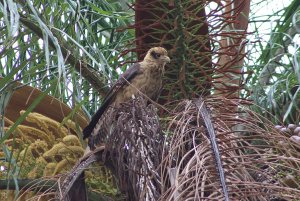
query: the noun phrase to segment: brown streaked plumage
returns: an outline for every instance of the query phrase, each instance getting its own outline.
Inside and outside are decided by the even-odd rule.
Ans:
[[[91,122],[89,124],[83,131],[84,139],[92,135],[96,135],[99,129],[101,117],[110,106],[118,107],[122,103],[126,102],[134,95],[140,92],[148,97],[153,100],[157,99],[162,85],[162,77],[164,73],[164,68],[166,63],[170,62],[170,58],[167,56],[167,52],[164,48],[160,47],[154,47],[149,50],[144,58],[143,62],[136,63],[125,72],[112,87],[105,98],[101,106],[92,118]]]

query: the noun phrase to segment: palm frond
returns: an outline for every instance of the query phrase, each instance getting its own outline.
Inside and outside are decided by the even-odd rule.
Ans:
[[[278,124],[299,123],[299,82],[299,45],[297,42],[299,35],[297,30],[298,22],[296,19],[298,15],[300,7],[299,1],[292,0],[284,9],[279,9],[278,12],[270,16],[262,16],[258,19],[253,19],[252,24],[258,24],[255,26],[266,26],[260,21],[264,19],[275,27],[271,27],[270,33],[262,33],[256,32],[256,37],[259,41],[259,43],[254,44],[249,53],[249,59],[246,65],[247,68],[252,69],[253,75],[248,77],[250,85],[247,88],[252,91],[251,97],[259,107],[253,107],[254,111],[261,112],[260,107],[266,108],[268,112],[263,114],[266,118],[272,118],[273,122]],[[259,4],[273,4],[267,1],[266,2],[262,2]]]
[[[230,200],[272,200],[279,199],[290,200],[299,198],[299,183],[297,182],[296,187],[287,185],[284,181],[286,176],[291,174],[293,178],[299,177],[299,173],[298,169],[300,160],[298,158],[299,146],[283,133],[279,132],[270,121],[263,117],[240,105],[239,100],[230,100],[215,98],[207,98],[204,102],[210,110],[216,134],[216,142],[218,145],[222,163],[224,170]],[[183,200],[195,199],[202,200],[206,199],[223,200],[224,196],[220,182],[220,178],[214,158],[214,153],[211,148],[212,145],[206,133],[206,129],[195,101],[187,100],[179,104],[176,110],[174,118],[169,125],[168,132],[173,134],[167,142],[169,148],[165,150],[165,157],[162,169],[162,182],[165,189],[160,200],[170,200],[174,199]],[[239,107],[243,113],[238,116],[232,113],[232,108]],[[172,174],[167,173],[171,168],[175,172]]]
[[[100,131],[103,135],[100,140],[106,145],[101,147],[101,152],[95,158],[112,170],[118,181],[118,187],[127,200],[205,200],[209,199],[216,200],[290,200],[297,199],[300,195],[300,184],[297,179],[300,175],[299,168],[300,164],[299,155],[300,144],[285,133],[278,131],[269,120],[241,105],[240,100],[216,98],[211,97],[203,99],[185,100],[179,103],[172,113],[173,117],[165,122],[167,126],[165,131],[167,135],[160,133],[160,127],[156,119],[153,106],[145,107],[143,99],[137,98],[127,103],[120,109],[114,110],[107,118]],[[239,107],[241,112],[238,116],[232,113],[233,109]],[[72,178],[75,173],[83,170],[75,168],[68,178]],[[215,139],[208,135],[211,129],[215,131]],[[207,108],[207,112],[202,112],[201,106]],[[207,122],[211,122],[211,127]],[[214,143],[218,145],[213,147]]]

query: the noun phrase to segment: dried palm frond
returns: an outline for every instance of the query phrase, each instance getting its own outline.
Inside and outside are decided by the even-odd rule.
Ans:
[[[119,170],[118,170],[120,177],[121,175],[126,176],[121,169],[128,169],[128,175],[133,185],[133,189],[135,196],[139,200],[153,200],[153,198],[157,199],[160,194],[160,187],[158,170],[157,169],[161,161],[161,154],[163,142],[163,136],[160,129],[160,126],[157,114],[153,105],[146,106],[146,101],[135,101],[136,109],[125,110],[119,119],[124,120],[118,122],[117,131],[114,139],[116,139],[124,134],[127,138],[125,143],[127,147],[126,152],[121,152],[119,158],[127,157],[128,168],[121,159],[117,163]],[[121,128],[122,124],[124,125],[126,129]],[[127,119],[127,124],[123,124]]]
[[[242,106],[240,100],[230,100],[218,98],[214,98],[187,100],[180,102],[171,114],[171,118],[164,120],[167,126],[163,135],[162,133],[155,107],[147,102],[142,97],[138,97],[115,109],[103,120],[102,134],[99,141],[105,145],[98,154],[90,159],[100,161],[112,171],[116,178],[119,189],[125,196],[120,199],[129,200],[260,200],[292,200],[300,197],[300,184],[299,179],[300,173],[299,144],[293,141],[284,133],[277,130],[272,123]],[[88,165],[84,164],[80,167],[87,168]],[[239,107],[239,112],[234,109]]]
[[[111,169],[114,174],[118,179],[118,186],[121,192],[125,194],[127,200],[157,200],[161,193],[160,178],[158,168],[161,162],[163,142],[164,140],[163,135],[160,129],[159,121],[155,107],[151,104],[147,106],[147,101],[141,97],[137,97],[117,108],[113,108],[109,109],[102,119],[100,133],[95,141],[103,148],[102,144],[106,144],[104,151],[98,152],[97,149],[82,160],[82,164],[78,164],[64,181],[63,185],[60,190],[60,199],[68,199],[65,195],[69,194],[68,190],[72,189],[72,185],[76,182],[75,179],[81,175],[81,172],[97,159]]]
[[[120,108],[116,110],[117,120],[111,128],[111,130],[107,130],[106,133],[110,133],[105,143],[107,147],[107,153],[114,171],[119,181],[119,187],[121,191],[125,193],[129,200],[156,200],[160,194],[160,187],[158,169],[161,159],[161,154],[163,142],[163,136],[160,130],[160,126],[155,107],[151,104],[147,106],[147,101],[141,97],[138,97],[125,104]]]
[[[292,188],[284,182],[284,176],[292,175],[293,178],[299,178],[300,174],[299,168],[300,162],[299,146],[282,133],[278,132],[272,124],[268,120],[256,115],[246,108],[241,106],[239,101],[229,100],[217,98],[209,98],[204,102],[202,99],[202,104],[206,105],[210,110],[211,121],[213,122],[216,135],[216,141],[220,150],[219,151],[226,180],[226,184],[230,200],[273,200],[277,199],[290,200],[299,198],[300,194],[300,182],[294,181],[297,184]],[[163,188],[160,200],[224,200],[224,194],[220,184],[220,176],[217,170],[211,146],[211,142],[207,134],[207,128],[204,123],[204,117],[199,109],[199,100],[187,100],[180,103],[174,111],[175,115],[169,125],[168,132],[173,134],[167,140],[165,144],[168,145],[165,149],[162,170],[162,184]],[[239,106],[241,113],[236,113],[231,109]]]

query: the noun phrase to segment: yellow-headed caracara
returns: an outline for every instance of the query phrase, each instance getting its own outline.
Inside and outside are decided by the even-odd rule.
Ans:
[[[160,47],[154,47],[149,50],[144,58],[143,62],[136,63],[128,69],[121,76],[116,83],[115,83],[106,96],[101,106],[92,118],[91,122],[89,124],[83,131],[84,139],[91,136],[95,136],[99,130],[101,117],[109,107],[117,107],[121,104],[131,99],[133,95],[135,95],[139,92],[143,94],[153,100],[156,100],[159,94],[160,90],[162,86],[162,77],[164,73],[164,68],[166,63],[170,62],[170,58],[168,57],[167,52],[164,48]]]

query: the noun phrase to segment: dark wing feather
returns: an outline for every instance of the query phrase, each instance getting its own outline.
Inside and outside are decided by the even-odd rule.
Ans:
[[[113,102],[115,97],[119,90],[121,88],[126,85],[127,85],[127,82],[130,82],[135,76],[141,72],[140,69],[140,65],[139,63],[135,63],[135,64],[125,71],[125,73],[121,75],[121,76],[117,81],[112,87],[107,94],[101,106],[98,110],[94,115],[91,120],[89,124],[83,131],[83,139],[84,139],[88,138],[91,134],[102,115],[106,110]]]

